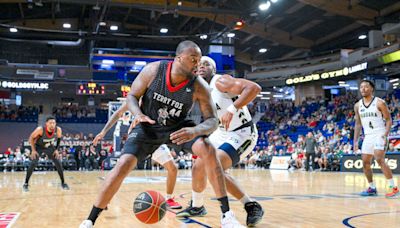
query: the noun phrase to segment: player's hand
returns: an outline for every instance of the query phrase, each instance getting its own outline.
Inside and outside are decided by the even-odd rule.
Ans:
[[[133,121],[133,123],[135,126],[139,124],[140,123],[142,123],[146,122],[150,124],[155,124],[156,122],[149,117],[143,114],[138,114],[140,115],[136,115]]]
[[[32,151],[30,155],[30,157],[33,161],[34,160],[38,157],[38,155],[37,151]]]
[[[92,142],[94,146],[97,146],[98,142],[102,139],[104,138],[105,134],[105,132],[101,131],[100,133],[96,135],[96,136]]]
[[[388,141],[388,137],[385,133],[383,136],[382,134],[382,138],[384,141],[384,145],[386,145]]]
[[[136,125],[134,121],[132,121],[130,126],[128,130],[128,136],[130,134],[132,130],[136,127]]]
[[[227,111],[221,116],[220,120],[221,122],[221,123],[227,131],[229,128],[230,124],[233,117],[233,114],[231,112]]]
[[[177,131],[173,132],[170,136],[170,140],[175,144],[179,145],[183,144],[192,140],[197,136],[194,128],[192,127],[186,127],[188,128],[183,128]]]
[[[58,159],[59,154],[58,151],[59,150],[55,150],[53,153],[53,157],[56,159]]]

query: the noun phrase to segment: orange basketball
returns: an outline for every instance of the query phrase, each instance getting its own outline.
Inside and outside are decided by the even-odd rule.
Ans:
[[[166,212],[166,205],[165,198],[161,194],[156,191],[148,190],[148,191],[140,193],[137,197],[134,202],[133,209],[135,215],[137,219],[146,224],[153,224],[159,222],[164,216]]]

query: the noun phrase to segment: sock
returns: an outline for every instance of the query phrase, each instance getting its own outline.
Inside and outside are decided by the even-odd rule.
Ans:
[[[391,188],[396,186],[395,185],[393,178],[391,179],[386,180],[388,181],[389,188],[390,186]]]
[[[249,202],[250,202],[254,201],[246,194],[240,199],[240,202],[244,205]]]
[[[198,192],[192,191],[192,207],[202,207],[204,204],[203,194],[202,192]]]
[[[371,182],[370,184],[369,182],[369,187],[375,189],[376,189],[376,187],[374,183],[375,182]]]
[[[93,223],[93,226],[94,224],[97,219],[97,218],[103,210],[103,209],[95,207],[94,205],[93,207],[88,218],[89,221],[90,219]]]
[[[227,196],[223,196],[225,197],[218,198],[218,200],[220,203],[221,210],[224,217],[224,214],[230,210],[229,205],[228,197]]]
[[[172,197],[172,195],[170,194],[166,194],[166,200],[173,198]]]

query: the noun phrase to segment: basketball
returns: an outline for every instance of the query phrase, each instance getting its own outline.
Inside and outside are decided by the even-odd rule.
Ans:
[[[137,219],[146,224],[153,224],[159,222],[164,216],[166,212],[166,203],[164,197],[159,192],[150,190],[149,191],[143,192],[138,195],[134,202],[133,209],[135,215]]]

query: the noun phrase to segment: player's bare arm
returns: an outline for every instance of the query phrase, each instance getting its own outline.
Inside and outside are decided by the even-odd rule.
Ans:
[[[260,92],[261,88],[258,84],[248,80],[244,79],[237,79],[229,75],[224,74],[216,82],[216,86],[219,91],[236,95],[240,95],[238,99],[233,103],[233,107],[229,107],[223,115],[219,117],[221,122],[225,129],[229,129],[230,124],[234,113],[239,109],[246,105],[255,99]]]
[[[139,74],[132,84],[131,89],[127,96],[127,102],[129,111],[135,116],[134,122],[147,122],[151,124],[155,124],[155,121],[150,119],[149,117],[144,115],[140,109],[139,102],[140,98],[144,95],[147,89],[157,74],[159,66],[159,62],[148,63],[144,68]]]
[[[234,106],[238,109],[239,109],[244,106],[245,106],[255,99],[260,92],[261,92],[261,88],[257,83],[244,79],[239,79],[225,74],[220,77],[216,82],[216,86],[219,91],[236,95],[240,95],[240,97],[234,102]]]
[[[118,110],[114,112],[112,116],[110,117],[105,125],[99,134],[97,134],[92,143],[96,146],[99,140],[101,140],[107,133],[123,115],[127,110],[128,112],[128,106],[126,102],[118,109]]]
[[[390,112],[386,103],[382,100],[378,100],[377,104],[378,108],[378,109],[382,114],[382,115],[385,120],[385,128],[386,128],[384,137],[388,137],[392,126],[392,119],[390,113]]]
[[[60,146],[62,135],[62,129],[60,127],[56,127],[57,140],[56,143],[56,148],[53,154],[53,155],[56,159],[59,155],[58,152],[58,150]]]
[[[35,159],[37,156],[38,155],[35,144],[36,144],[37,139],[42,135],[43,129],[42,127],[37,127],[31,134],[29,138],[29,142],[32,150],[30,155],[31,159]]]
[[[354,153],[359,149],[358,147],[358,143],[361,131],[361,121],[358,110],[359,110],[359,102],[358,102],[354,105],[355,119],[354,136],[354,141],[353,139],[354,147]]]
[[[171,134],[170,138],[174,144],[175,143],[179,145],[190,141],[198,136],[205,135],[209,135],[217,129],[218,125],[218,119],[216,116],[216,108],[214,104],[211,99],[211,94],[210,96],[209,88],[206,82],[202,77],[198,77],[194,85],[195,91],[193,95],[193,102],[199,102],[199,105],[204,121],[195,127],[183,128]]]

